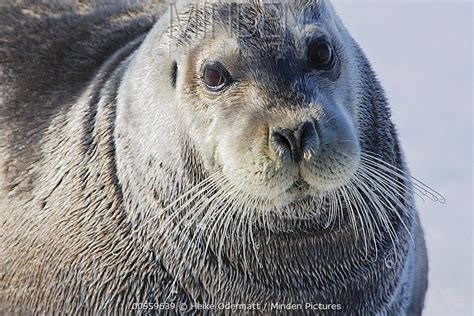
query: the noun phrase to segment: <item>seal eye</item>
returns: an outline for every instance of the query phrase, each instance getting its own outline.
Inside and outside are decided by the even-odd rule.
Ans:
[[[230,76],[227,70],[219,63],[210,63],[205,66],[203,73],[203,79],[205,84],[207,88],[213,91],[218,91],[223,89],[230,81]]]
[[[333,65],[334,57],[333,49],[330,43],[325,39],[319,39],[309,45],[307,52],[307,59],[310,66],[315,69],[320,70],[326,70],[330,69]]]

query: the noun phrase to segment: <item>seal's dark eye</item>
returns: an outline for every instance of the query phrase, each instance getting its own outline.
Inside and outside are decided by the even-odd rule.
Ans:
[[[204,83],[206,84],[207,88],[213,91],[218,91],[224,88],[230,81],[230,76],[227,70],[219,63],[211,63],[204,66],[203,77]]]
[[[326,70],[331,68],[333,64],[334,56],[333,49],[330,43],[325,39],[319,39],[309,45],[307,52],[307,59],[310,66],[315,69],[320,70]]]

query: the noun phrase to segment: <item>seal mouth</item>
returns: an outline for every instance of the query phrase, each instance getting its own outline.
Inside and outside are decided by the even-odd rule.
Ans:
[[[298,195],[307,193],[309,191],[310,187],[310,185],[304,179],[300,178],[299,177],[286,191],[286,193],[294,195],[292,194],[294,194]]]
[[[285,197],[286,203],[292,203],[309,199],[311,198],[310,190],[311,192],[311,187],[308,182],[301,178],[300,178],[293,182],[293,183],[288,189],[284,191],[286,198]]]

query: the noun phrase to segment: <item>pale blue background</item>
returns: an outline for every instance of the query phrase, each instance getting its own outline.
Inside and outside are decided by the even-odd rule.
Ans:
[[[397,125],[402,143],[412,174],[444,194],[447,201],[442,205],[417,200],[418,207],[425,230],[430,261],[429,287],[424,315],[472,315],[473,287],[472,185],[473,101],[473,60],[473,3],[468,1],[335,1],[333,4],[349,30],[367,54],[386,91],[393,110],[393,119]]]

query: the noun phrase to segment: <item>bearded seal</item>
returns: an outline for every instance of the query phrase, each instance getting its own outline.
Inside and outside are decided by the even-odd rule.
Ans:
[[[57,313],[88,314],[169,313],[275,313],[388,315],[421,314],[427,283],[427,259],[422,230],[418,224],[413,194],[438,199],[437,194],[409,176],[383,91],[366,58],[327,0],[272,3],[189,2],[144,4],[112,1],[96,5],[88,2],[3,4],[0,11],[2,45],[0,49],[2,102],[0,110],[0,246],[0,311],[4,314]]]

